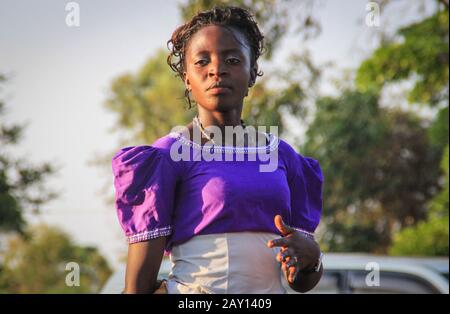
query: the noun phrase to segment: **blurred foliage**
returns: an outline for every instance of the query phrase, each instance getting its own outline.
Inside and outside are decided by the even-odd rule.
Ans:
[[[0,293],[95,293],[99,291],[110,275],[111,271],[106,260],[99,254],[96,248],[90,247],[83,247],[73,244],[68,235],[56,228],[43,225],[38,225],[27,230],[23,236],[18,236],[10,240],[9,245],[0,269]],[[66,277],[72,269],[66,271],[66,264],[70,262],[78,263],[80,271],[79,286],[67,286]]]
[[[449,142],[449,110],[448,106],[447,106],[439,110],[433,123],[428,130],[428,134],[432,145],[442,150]]]
[[[408,100],[412,103],[422,103],[434,106],[443,102],[448,103],[449,57],[449,21],[447,8],[424,20],[400,29],[398,33],[400,39],[390,42],[383,43],[373,54],[370,58],[362,63],[357,72],[356,83],[360,91],[374,90],[379,91],[386,83],[413,78],[415,83],[409,94]]]
[[[330,251],[364,251],[385,253],[396,228],[407,226],[426,217],[426,201],[433,195],[439,173],[435,166],[439,161],[439,154],[430,150],[426,130],[421,124],[420,118],[410,112],[404,112],[397,109],[380,108],[377,94],[346,91],[337,98],[326,97],[319,99],[316,104],[316,115],[307,132],[307,141],[301,151],[307,155],[313,156],[320,161],[326,180],[324,188],[325,202],[324,219],[323,223],[326,227],[322,242]]]
[[[433,199],[430,204],[430,214],[437,216],[444,216],[449,214],[449,147],[448,144],[444,152],[444,155],[441,162],[441,168],[443,172],[443,187],[440,193],[437,194]]]
[[[44,181],[55,172],[55,168],[49,163],[45,163],[35,166],[30,165],[25,159],[16,159],[8,153],[8,148],[19,144],[25,126],[14,124],[7,124],[5,117],[5,103],[2,97],[0,100],[0,205],[0,231],[13,231],[22,232],[25,225],[23,214],[24,210],[28,210],[32,212],[37,213],[43,204],[55,198],[57,193],[48,189],[44,186]],[[0,74],[0,91],[3,91],[3,86],[6,82],[6,77]]]
[[[425,221],[420,221],[417,225],[403,229],[402,231],[395,235],[392,247],[390,248],[389,253],[393,255],[438,256],[449,256],[449,145],[445,150],[444,156],[441,162],[441,167],[444,173],[444,180],[443,189],[432,200],[429,205],[430,209],[429,218]]]
[[[389,250],[390,254],[423,255],[448,255],[448,174],[448,166],[449,120],[448,116],[449,98],[449,30],[448,1],[438,1],[437,12],[431,16],[398,30],[396,39],[383,42],[370,58],[362,63],[356,73],[356,85],[359,91],[379,94],[381,90],[387,83],[409,80],[414,83],[406,100],[410,103],[417,103],[437,109],[437,113],[430,127],[426,130],[429,141],[428,149],[433,157],[444,154],[442,172],[436,176],[436,171],[423,171],[427,168],[410,169],[413,178],[415,174],[432,179],[436,179],[436,184],[442,181],[446,182],[442,190],[431,199],[425,196],[420,203],[427,201],[426,208],[426,220],[414,220],[414,226],[402,225],[402,229],[394,233],[393,245]],[[410,208],[408,203],[399,203],[406,208]],[[434,166],[438,170],[438,161]],[[412,142],[417,138],[411,138]],[[410,188],[409,184],[404,188]]]
[[[317,84],[321,76],[322,68],[312,63],[310,54],[307,51],[302,54],[291,54],[287,61],[291,66],[287,69],[278,69],[259,79],[253,88],[250,89],[249,95],[244,101],[242,116],[247,125],[262,126],[278,126],[278,134],[283,134],[286,130],[283,119],[283,115],[288,115],[299,118],[301,120],[305,120],[308,114],[307,105],[307,101],[317,96]],[[271,86],[273,81],[277,82],[276,86]]]
[[[406,228],[394,236],[393,246],[389,250],[389,255],[412,256],[449,256],[449,216],[441,217],[432,216],[426,221],[422,221],[413,227]]]
[[[356,85],[360,91],[371,90],[378,93],[387,83],[410,79],[414,84],[409,93],[407,100],[411,103],[418,103],[438,108],[439,111],[429,131],[429,135],[433,144],[442,151],[448,143],[448,132],[449,62],[449,16],[447,3],[433,15],[421,21],[400,29],[397,38],[385,42],[374,52],[372,56],[361,64],[356,74]]]

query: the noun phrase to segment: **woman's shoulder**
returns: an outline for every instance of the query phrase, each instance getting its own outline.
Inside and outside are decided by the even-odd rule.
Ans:
[[[140,167],[151,164],[155,166],[159,160],[167,160],[170,153],[170,147],[176,139],[170,133],[155,140],[151,145],[145,144],[141,145],[127,146],[120,148],[114,155],[112,159],[113,170],[120,168],[133,168]]]
[[[300,156],[302,156],[303,155],[299,153],[296,148],[295,148],[285,140],[280,138],[278,138],[278,150],[282,157],[286,158],[290,160],[292,159],[296,159]]]

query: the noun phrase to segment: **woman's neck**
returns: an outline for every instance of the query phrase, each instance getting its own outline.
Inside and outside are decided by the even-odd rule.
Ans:
[[[210,126],[215,126],[219,128],[224,132],[225,130],[225,126],[230,126],[235,127],[241,125],[241,117],[242,107],[230,110],[225,112],[215,111],[209,111],[199,107],[198,112],[198,117],[201,122],[203,127],[206,128]]]
[[[241,126],[241,117],[242,105],[241,107],[228,111],[224,112],[214,111],[209,111],[199,107],[198,114],[198,118],[202,128],[206,130],[211,127],[215,127],[220,129],[222,137],[214,140],[215,144],[219,145],[228,146],[249,146],[248,135],[244,133],[240,136],[231,134],[226,134],[227,128],[225,127],[234,127]]]

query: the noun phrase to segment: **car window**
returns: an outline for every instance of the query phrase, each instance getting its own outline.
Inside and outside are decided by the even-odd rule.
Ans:
[[[439,291],[430,283],[423,278],[414,275],[395,272],[380,272],[379,285],[369,286],[366,282],[367,271],[349,271],[349,288],[351,292],[356,293],[413,293],[418,294],[427,293],[425,294],[434,293],[439,293]]]

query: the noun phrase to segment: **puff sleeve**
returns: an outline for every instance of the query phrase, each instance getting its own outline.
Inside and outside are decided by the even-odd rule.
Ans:
[[[291,226],[304,233],[312,237],[320,221],[321,217],[323,202],[322,198],[323,184],[323,174],[318,161],[314,159],[295,153],[293,164],[288,181],[291,197]]]
[[[172,216],[174,209],[175,190],[177,181],[177,173],[169,157],[157,148],[148,146],[135,146],[123,148],[115,154],[112,160],[112,168],[114,176],[115,204],[119,221],[129,243],[134,243],[144,241],[162,236],[168,236],[172,234]]]

